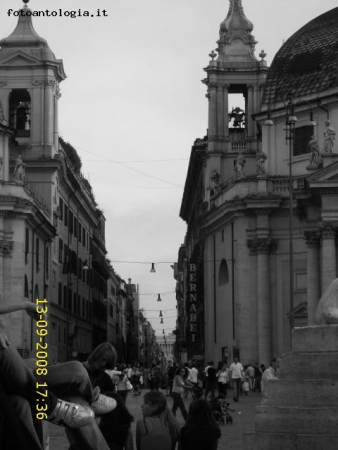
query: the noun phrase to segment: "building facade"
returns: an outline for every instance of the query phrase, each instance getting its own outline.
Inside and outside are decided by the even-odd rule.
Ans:
[[[90,184],[81,173],[81,161],[75,149],[58,135],[58,104],[60,97],[60,84],[66,77],[62,61],[54,56],[45,39],[40,37],[33,28],[31,15],[24,14],[29,10],[26,4],[22,9],[15,30],[7,37],[0,41],[0,179],[1,188],[0,203],[0,301],[19,301],[25,299],[32,302],[44,298],[48,301],[48,321],[49,363],[61,362],[68,359],[85,357],[99,343],[109,340],[126,352],[127,324],[122,316],[125,310],[122,299],[129,294],[120,287],[121,279],[115,273],[106,257],[105,238],[105,218],[96,201]],[[9,337],[23,356],[34,355],[36,336],[35,324],[22,311],[5,316],[1,319],[8,322]]]
[[[204,82],[207,87],[208,108],[208,135],[202,139],[197,139],[192,148],[180,214],[187,224],[187,233],[184,244],[186,261],[183,289],[187,310],[186,332],[190,339],[198,340],[195,312],[199,305],[204,318],[202,342],[198,349],[192,342],[187,346],[188,360],[201,349],[206,360],[231,360],[237,355],[243,363],[256,362],[269,364],[271,357],[291,350],[291,328],[308,323],[313,325],[316,306],[322,293],[331,281],[337,277],[337,247],[336,240],[338,219],[337,184],[338,150],[334,138],[338,123],[337,95],[338,91],[337,73],[338,9],[334,9],[307,24],[284,44],[268,69],[264,52],[256,57],[252,23],[246,18],[241,0],[230,0],[229,13],[220,26],[217,53],[211,52]],[[243,104],[229,107],[238,97],[242,96]]]

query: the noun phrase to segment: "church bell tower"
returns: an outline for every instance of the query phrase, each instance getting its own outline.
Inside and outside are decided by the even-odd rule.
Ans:
[[[24,160],[44,158],[51,159],[58,150],[58,100],[60,96],[59,84],[65,77],[62,60],[56,59],[46,40],[39,36],[33,28],[32,19],[32,12],[27,6],[28,0],[24,0],[25,5],[19,10],[18,23],[13,33],[0,41],[0,99],[4,118],[15,132],[16,149],[15,153],[21,155]],[[4,171],[9,171],[7,166]]]
[[[234,175],[234,162],[240,152],[246,157],[248,171],[254,163],[256,154],[260,147],[260,131],[254,119],[254,114],[259,112],[264,85],[268,70],[264,52],[260,52],[260,60],[256,59],[255,52],[256,41],[252,33],[253,25],[245,16],[241,0],[229,0],[230,4],[227,16],[220,26],[217,50],[210,53],[211,60],[205,69],[207,76],[203,81],[207,87],[207,96],[209,105],[208,118],[208,139],[206,177],[206,187],[210,182],[211,174],[216,170],[222,183]],[[242,106],[234,104],[240,97]]]

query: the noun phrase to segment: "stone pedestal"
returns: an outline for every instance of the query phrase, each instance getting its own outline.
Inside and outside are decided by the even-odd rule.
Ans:
[[[338,158],[338,154],[334,153],[330,152],[332,153],[321,153],[321,157],[323,161],[323,168],[327,167],[337,161]]]
[[[338,325],[323,325],[298,328],[293,331],[293,351],[283,356],[281,366],[280,379],[269,381],[267,387],[267,401],[265,405],[256,408],[255,427],[255,432],[244,434],[244,450],[337,450],[338,444]]]

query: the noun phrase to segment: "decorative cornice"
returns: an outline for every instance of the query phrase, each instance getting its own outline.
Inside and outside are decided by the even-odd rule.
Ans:
[[[275,239],[269,238],[255,238],[253,239],[248,239],[247,241],[247,245],[249,248],[251,253],[254,254],[267,254],[272,251],[274,251],[277,247],[277,242],[279,242]]]

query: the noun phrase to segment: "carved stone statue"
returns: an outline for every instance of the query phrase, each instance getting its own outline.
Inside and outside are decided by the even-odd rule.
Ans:
[[[319,302],[316,312],[316,321],[319,325],[328,324],[338,324],[338,278],[332,282],[324,292]]]
[[[16,161],[16,162],[13,173],[13,177],[14,181],[24,183],[25,177],[25,166],[26,166],[21,157],[21,155],[19,155]]]
[[[324,136],[324,151],[325,153],[329,153],[333,152],[334,142],[336,133],[332,126],[331,127],[331,123],[328,119],[325,123],[326,127],[323,132]]]
[[[258,151],[256,155],[256,169],[257,175],[262,175],[266,174],[266,170],[264,164],[265,166],[265,162],[267,159],[267,155],[262,151]]]
[[[316,137],[312,135],[308,144],[308,148],[310,153],[311,151],[310,162],[308,168],[320,168],[322,165],[322,159],[320,156],[319,148]]]
[[[246,161],[245,157],[241,151],[235,161],[235,165],[234,169],[237,174],[238,179],[242,179],[245,178],[245,175],[243,171]]]
[[[220,177],[219,173],[215,170],[212,171],[210,179],[211,181],[211,188],[210,195],[212,196],[218,194],[218,193],[220,190]]]

